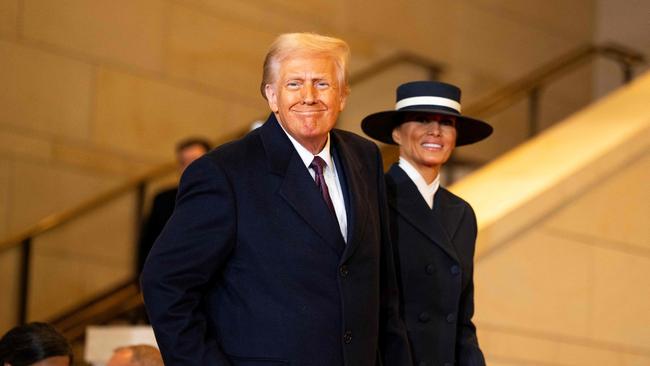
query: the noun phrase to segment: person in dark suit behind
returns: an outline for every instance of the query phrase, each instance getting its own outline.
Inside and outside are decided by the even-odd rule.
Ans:
[[[137,274],[141,273],[147,256],[157,238],[173,212],[178,189],[176,186],[159,192],[154,196],[152,205],[149,214],[143,223],[141,230],[138,247],[137,260]],[[212,149],[210,142],[205,139],[197,137],[191,137],[182,140],[176,144],[175,153],[179,171],[181,174],[189,164]]]
[[[272,112],[265,123],[241,139],[221,146],[192,163],[182,176],[175,211],[149,254],[141,279],[145,304],[166,365],[256,366],[287,365],[314,366],[346,366],[407,365],[411,360],[404,324],[399,316],[398,291],[387,224],[387,209],[381,157],[374,143],[348,132],[332,129],[348,95],[347,72],[349,49],[343,40],[310,33],[281,34],[272,45],[265,59],[261,90]]]
[[[452,85],[439,82],[419,81],[398,86],[396,110],[375,113],[363,119],[362,128],[367,135],[385,143],[399,145],[400,156],[399,163],[392,166],[386,175],[392,234],[404,312],[415,365],[449,365],[474,366],[485,365],[484,357],[479,347],[472,319],[474,309],[473,260],[477,230],[475,215],[469,204],[439,185],[439,174],[442,166],[449,158],[455,147],[480,141],[492,134],[492,127],[488,123],[460,115],[460,89]]]

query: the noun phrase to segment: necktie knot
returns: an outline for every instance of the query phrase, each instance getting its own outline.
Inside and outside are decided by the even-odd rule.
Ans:
[[[310,166],[315,172],[318,175],[322,175],[325,167],[327,166],[326,162],[320,157],[319,156],[315,156]]]

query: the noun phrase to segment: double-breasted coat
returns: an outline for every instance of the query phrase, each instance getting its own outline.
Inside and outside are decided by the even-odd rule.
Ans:
[[[449,366],[453,365],[482,366],[485,362],[478,343],[472,318],[474,311],[473,260],[477,230],[475,215],[470,205],[441,186],[434,197],[434,207],[430,209],[409,176],[397,165],[393,165],[386,175],[388,200],[390,209],[391,235],[394,248],[403,309],[415,365],[420,366]]]
[[[330,132],[332,153],[343,190],[348,222],[347,244],[343,239],[336,220],[327,207],[313,179],[277,120],[272,114],[265,124],[240,140],[221,146],[192,163],[182,176],[174,212],[149,254],[142,276],[145,304],[166,365],[301,366],[375,366],[382,358],[384,366],[403,366],[411,362],[404,324],[399,316],[396,278],[387,225],[387,208],[381,159],[375,144],[349,132],[334,130]]]

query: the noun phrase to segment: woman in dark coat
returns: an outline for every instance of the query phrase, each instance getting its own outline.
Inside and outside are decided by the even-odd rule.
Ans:
[[[387,189],[391,218],[391,231],[400,280],[403,309],[415,366],[445,365],[480,366],[485,365],[484,357],[479,347],[472,318],[474,312],[473,287],[473,260],[477,230],[475,215],[469,204],[439,185],[439,174],[442,166],[449,158],[455,147],[480,141],[491,134],[492,128],[488,123],[460,115],[460,88],[440,82],[418,81],[401,85],[397,90],[396,110],[372,114],[363,120],[362,127],[366,134],[382,142],[400,145],[400,162],[392,166],[386,175]]]

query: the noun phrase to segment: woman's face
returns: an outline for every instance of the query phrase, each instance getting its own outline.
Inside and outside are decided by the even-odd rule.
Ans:
[[[32,366],[70,366],[70,357],[68,356],[53,356],[55,357],[50,357],[37,362],[31,365]]]
[[[455,147],[457,132],[455,127],[456,117],[439,114],[414,114],[406,116],[406,122],[395,128],[392,133],[393,140],[400,146],[400,156],[407,160],[424,176],[432,174],[424,174],[425,172],[429,173],[435,171],[434,179],[440,168],[449,158]]]

